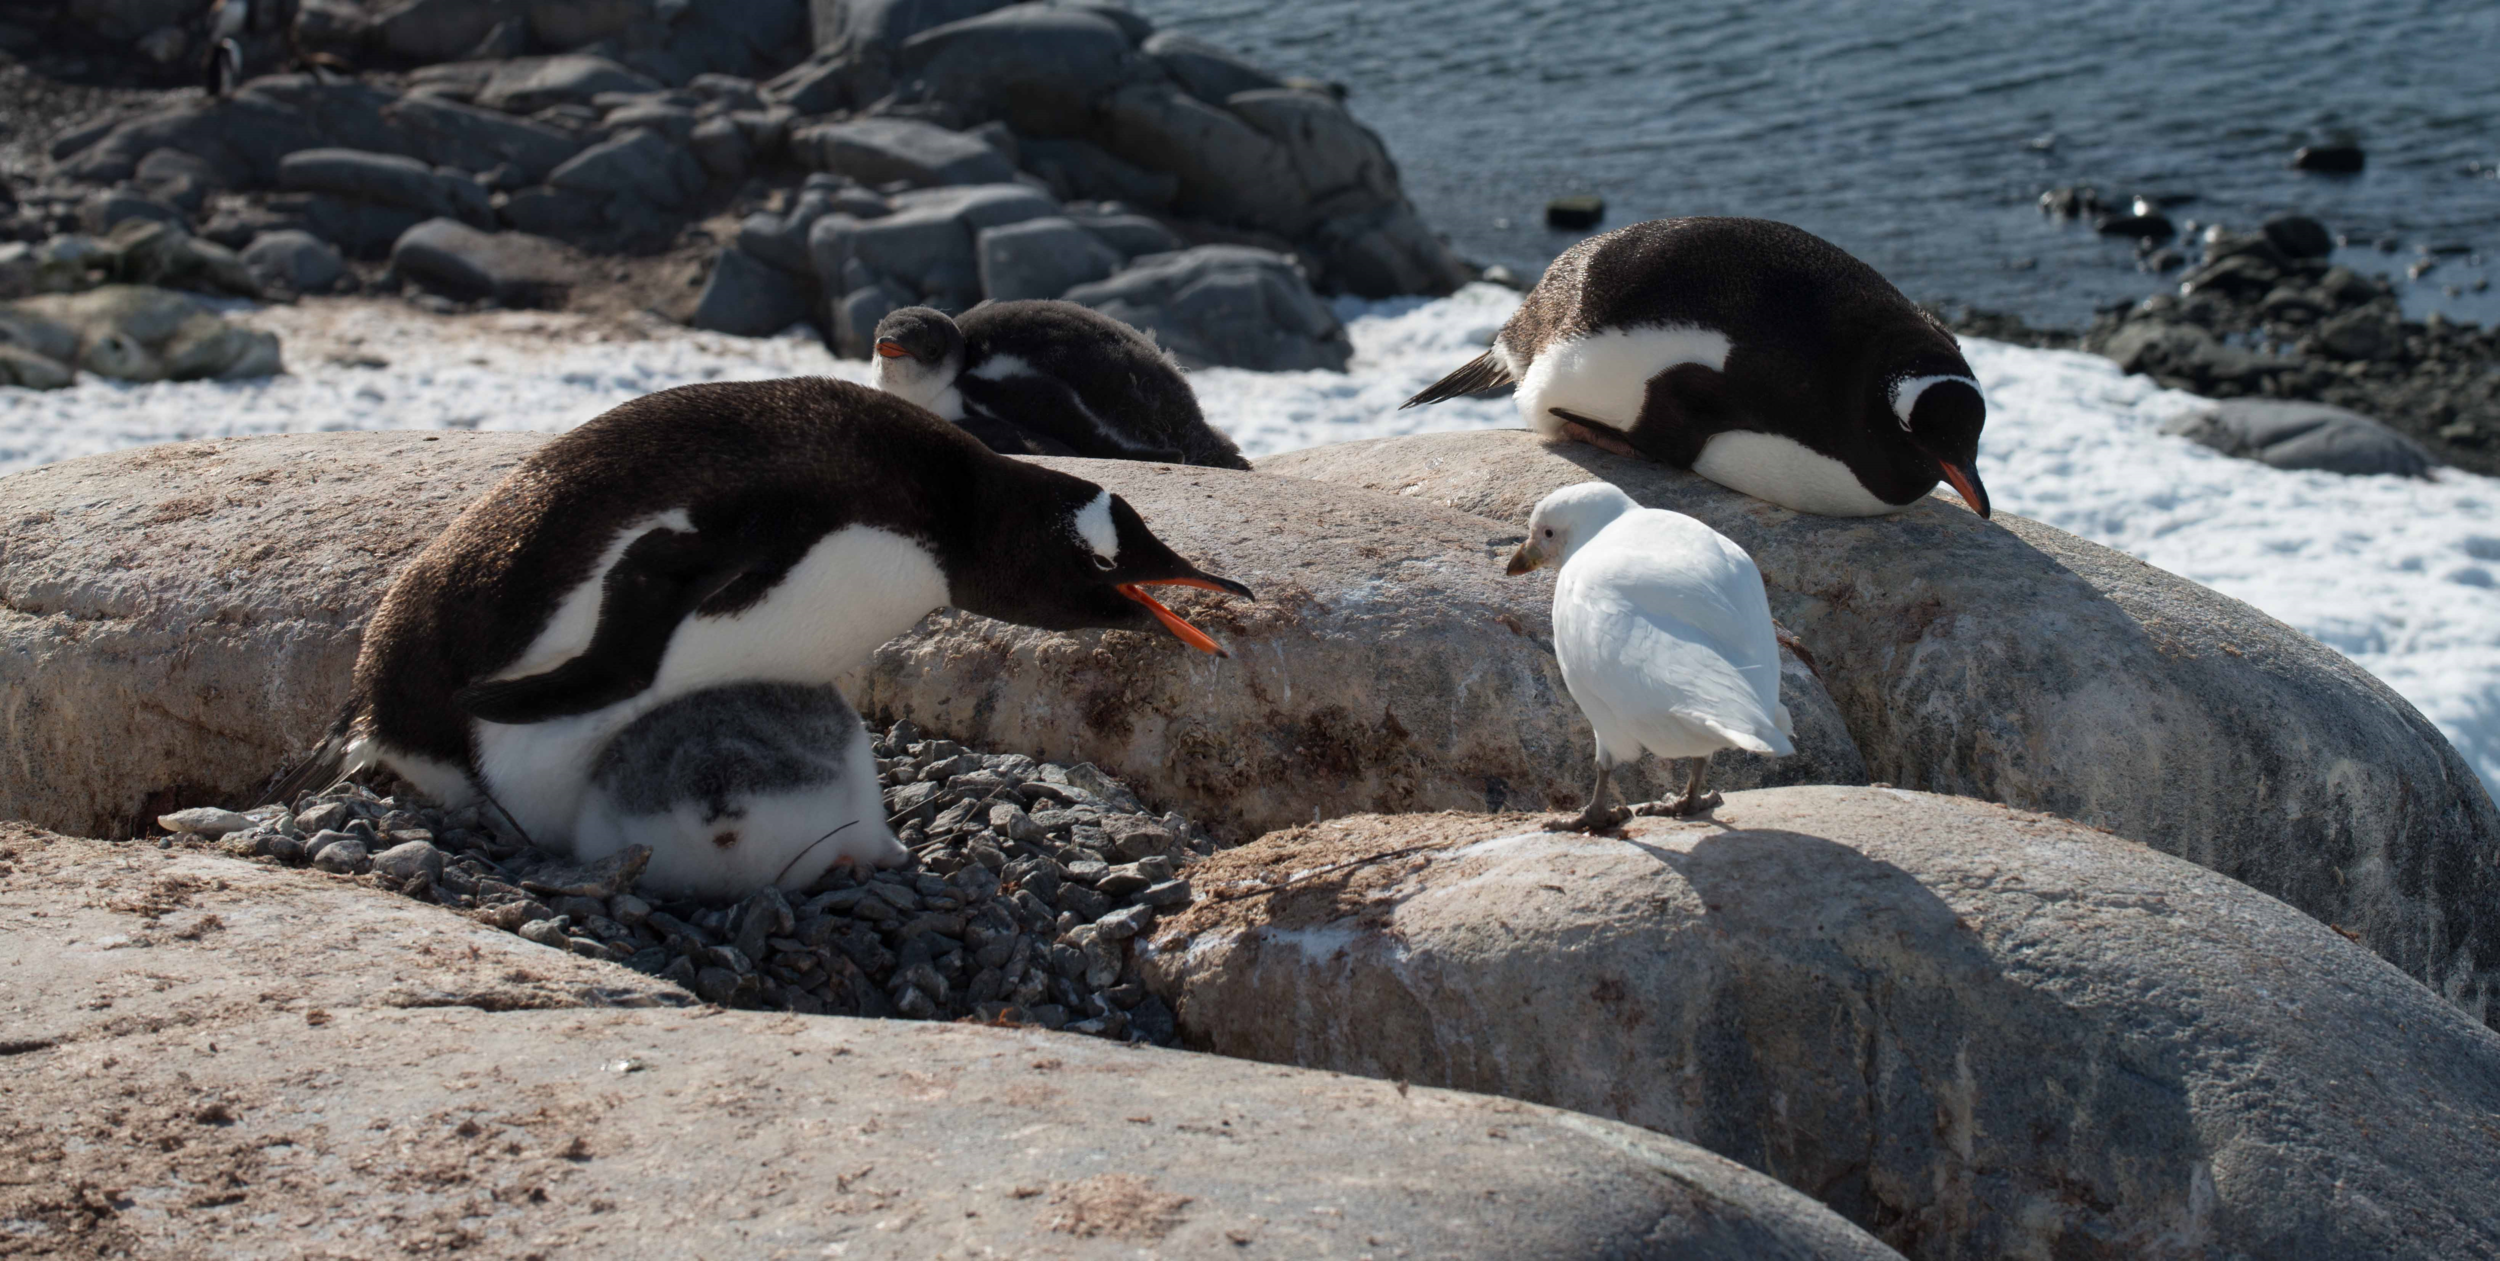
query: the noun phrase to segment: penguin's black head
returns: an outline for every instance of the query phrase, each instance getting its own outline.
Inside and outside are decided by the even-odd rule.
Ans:
[[[1206,573],[1161,542],[1127,502],[1092,482],[1031,464],[1002,460],[1005,470],[990,498],[999,518],[991,523],[983,556],[949,581],[955,605],[990,617],[1045,629],[1150,629],[1158,624],[1189,645],[1220,656],[1229,655],[1220,645],[1147,594],[1145,587],[1181,584],[1255,599],[1246,585]]]
[[[1985,419],[1986,403],[1975,381],[1965,373],[1938,374],[1906,377],[1890,384],[1887,401],[1890,416],[1898,422],[1909,450],[1903,454],[1907,469],[1930,485],[1937,476],[1948,482],[1978,516],[1987,519],[1992,509],[1975,467],[1978,443]]]
[[[945,313],[926,307],[905,307],[888,314],[876,327],[873,342],[875,387],[933,410],[936,398],[953,385],[964,364],[966,343],[959,326]]]

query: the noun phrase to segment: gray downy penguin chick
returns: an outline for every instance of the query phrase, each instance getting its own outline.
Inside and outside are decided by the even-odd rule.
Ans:
[[[1231,439],[1207,423],[1188,379],[1148,336],[1120,321],[1075,303],[1051,299],[980,303],[957,320],[929,308],[906,308],[888,315],[876,330],[874,383],[953,421],[999,452],[1156,461],[1235,469],[1250,467]]]
[[[965,433],[890,395],[843,381],[795,379],[682,386],[627,403],[551,440],[472,505],[400,572],[366,631],[354,675],[358,691],[318,751],[272,789],[280,801],[337,767],[384,764],[447,807],[485,797],[540,846],[569,853],[594,761],[624,727],[677,697],[734,682],[828,684],[941,605],[1047,630],[1164,628],[1194,648],[1222,655],[1222,647],[1146,593],[1152,585],[1189,585],[1248,597],[1248,588],[1199,570],[1156,537],[1128,503],[1093,482],[994,453]]]
[[[621,730],[594,763],[574,834],[576,856],[592,861],[640,843],[653,852],[641,882],[669,896],[733,898],[764,887],[804,888],[833,866],[892,867],[909,857],[889,829],[870,740],[858,716],[835,688],[784,683],[740,683],[689,693],[650,711]]]
[[[1512,384],[1522,420],[1547,439],[1584,441],[1621,455],[1643,455],[1784,507],[1826,515],[1874,516],[1906,508],[1946,480],[1983,519],[1991,507],[1974,465],[1987,405],[1953,335],[1866,264],[1800,228],[1761,219],[1694,217],[1643,222],[1583,240],[1558,257],[1485,353],[1407,401],[1407,408]]]

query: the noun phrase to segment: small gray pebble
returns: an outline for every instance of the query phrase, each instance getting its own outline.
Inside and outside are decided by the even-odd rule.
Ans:
[[[1134,900],[1141,905],[1161,910],[1167,910],[1186,905],[1191,900],[1192,894],[1189,883],[1185,880],[1174,879],[1152,886],[1136,895]]]

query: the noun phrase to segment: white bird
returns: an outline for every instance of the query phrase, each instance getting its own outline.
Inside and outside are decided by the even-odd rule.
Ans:
[[[1528,538],[1508,563],[1512,576],[1558,565],[1553,608],[1554,645],[1568,691],[1594,726],[1598,774],[1587,807],[1571,826],[1587,831],[1614,826],[1630,814],[1695,814],[1719,803],[1718,794],[1704,794],[1709,759],[1723,747],[1785,757],[1793,752],[1791,716],[1778,699],[1778,647],[1762,579],[1750,556],[1731,540],[1684,513],[1642,508],[1612,483],[1590,482],[1555,490],[1532,510]],[[1606,805],[1612,769],[1638,759],[1645,749],[1663,758],[1693,758],[1682,799],[1610,810]]]

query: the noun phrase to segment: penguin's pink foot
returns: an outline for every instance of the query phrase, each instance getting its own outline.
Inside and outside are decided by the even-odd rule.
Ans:
[[[1564,424],[1561,433],[1568,439],[1585,443],[1617,455],[1632,458],[1642,458],[1639,452],[1621,438],[1599,427],[1575,421]]]

